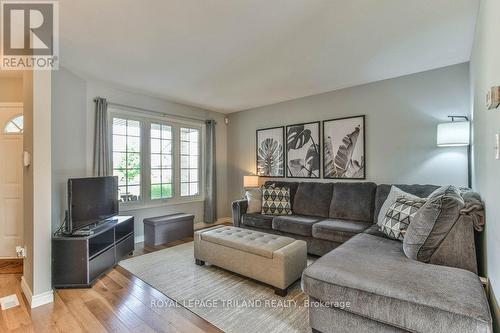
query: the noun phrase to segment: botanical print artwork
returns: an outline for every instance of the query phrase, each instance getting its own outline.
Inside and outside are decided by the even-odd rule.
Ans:
[[[362,179],[366,179],[365,154],[365,135],[364,116],[353,117],[323,121],[323,137],[324,159],[324,178],[339,178]]]
[[[257,175],[265,177],[284,177],[284,127],[279,127],[275,128],[257,130]]]
[[[286,177],[295,178],[320,178],[320,146],[319,142],[320,138],[320,123],[317,122],[309,123],[286,126],[286,130],[287,166]]]

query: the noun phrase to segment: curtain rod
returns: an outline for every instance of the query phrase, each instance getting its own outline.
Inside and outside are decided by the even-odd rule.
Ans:
[[[189,117],[172,114],[167,113],[154,110],[147,109],[128,105],[112,102],[108,101],[107,104],[109,105],[126,108],[135,110],[143,112],[157,114],[165,117],[171,117],[188,120],[205,123],[205,120],[203,119]],[[93,100],[96,101],[96,99]]]

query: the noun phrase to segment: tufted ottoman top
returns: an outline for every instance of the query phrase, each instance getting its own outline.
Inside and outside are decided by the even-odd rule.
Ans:
[[[279,249],[294,242],[296,240],[291,238],[244,229],[230,226],[226,226],[218,228],[211,229],[201,233],[201,240],[228,247],[272,259],[274,251]]]

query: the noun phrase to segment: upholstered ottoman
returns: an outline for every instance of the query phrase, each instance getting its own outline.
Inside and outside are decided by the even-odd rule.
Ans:
[[[201,265],[208,262],[214,265],[245,276],[273,286],[277,295],[286,296],[288,287],[300,278],[303,271],[307,265],[307,242],[286,237],[229,226],[219,226],[195,232],[194,241],[194,253],[196,264]]]
[[[192,236],[194,231],[194,215],[182,213],[173,214],[143,219],[144,227],[144,242],[146,246],[153,247]]]

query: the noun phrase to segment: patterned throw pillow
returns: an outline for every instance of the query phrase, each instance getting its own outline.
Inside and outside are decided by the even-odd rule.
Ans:
[[[424,199],[419,199],[403,197],[399,197],[389,208],[386,213],[382,224],[379,229],[382,232],[390,238],[403,241],[408,226],[418,210],[425,204],[426,200]]]
[[[270,186],[262,186],[262,214],[269,215],[292,215],[290,200],[290,189],[286,187],[276,187],[274,185]]]

